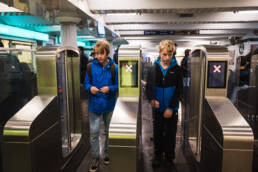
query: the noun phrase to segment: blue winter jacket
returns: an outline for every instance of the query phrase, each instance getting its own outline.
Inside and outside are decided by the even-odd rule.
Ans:
[[[111,65],[115,62],[111,59],[109,59],[109,63],[103,68],[101,64],[99,64],[98,60],[95,58],[92,62],[91,67],[92,81],[88,74],[88,70],[86,73],[84,84],[85,89],[90,93],[89,107],[89,111],[92,112],[101,114],[109,112],[114,110],[115,105],[116,101],[116,93],[118,90],[118,68],[116,64],[115,71],[116,69],[115,81],[115,85],[113,85],[112,78],[111,69]],[[94,95],[90,92],[90,88],[93,86],[97,87],[96,88],[100,89],[105,86],[109,86],[109,92],[106,94],[99,92],[95,95]]]
[[[169,67],[164,70],[160,63],[160,59],[158,59],[155,63],[154,67],[149,71],[147,81],[147,86],[146,90],[147,92],[147,96],[150,101],[153,100],[157,100],[159,103],[159,108],[156,110],[162,112],[168,109],[175,111],[178,110],[180,97],[182,93],[182,75],[181,68],[177,65],[177,61],[174,59],[171,60],[171,63]]]

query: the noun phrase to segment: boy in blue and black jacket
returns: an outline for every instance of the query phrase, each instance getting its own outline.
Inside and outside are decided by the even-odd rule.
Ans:
[[[163,157],[163,153],[165,153],[165,158],[167,162],[168,167],[172,172],[175,168],[173,161],[175,157],[175,153],[176,135],[178,116],[179,100],[181,95],[183,82],[181,68],[177,65],[176,59],[172,59],[173,53],[175,49],[174,43],[169,40],[165,40],[160,43],[159,52],[160,57],[155,63],[154,67],[148,72],[147,85],[147,97],[151,104],[153,109],[154,139],[154,144],[155,156],[151,165],[155,168],[159,167],[161,163]]]

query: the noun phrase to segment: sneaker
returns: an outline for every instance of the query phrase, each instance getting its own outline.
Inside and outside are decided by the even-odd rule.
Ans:
[[[90,164],[89,172],[97,172],[99,167],[99,159],[98,158],[94,158],[94,160],[93,158]]]
[[[172,160],[172,162],[167,161],[166,164],[166,168],[167,168],[169,172],[177,172],[176,166],[175,165]]]
[[[106,154],[104,158],[104,163],[105,165],[109,165],[110,163],[110,159],[108,154]]]
[[[155,157],[152,161],[152,166],[153,168],[157,168],[160,167],[161,163],[161,158],[159,157]]]

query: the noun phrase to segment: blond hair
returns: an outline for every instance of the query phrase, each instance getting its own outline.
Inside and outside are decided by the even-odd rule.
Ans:
[[[173,41],[169,40],[164,40],[160,42],[159,47],[159,52],[163,51],[165,49],[169,52],[174,52],[175,50],[175,43],[174,45]]]
[[[107,41],[103,40],[98,40],[94,46],[94,51],[95,53],[99,53],[103,54],[105,51],[107,56],[108,54],[109,56],[110,50],[110,45]]]

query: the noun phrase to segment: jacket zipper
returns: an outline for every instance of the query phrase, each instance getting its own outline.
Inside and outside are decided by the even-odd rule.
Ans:
[[[165,83],[164,85],[165,79],[163,76],[163,83],[162,81],[163,89],[163,102],[161,102],[165,105],[164,90],[164,87]]]

